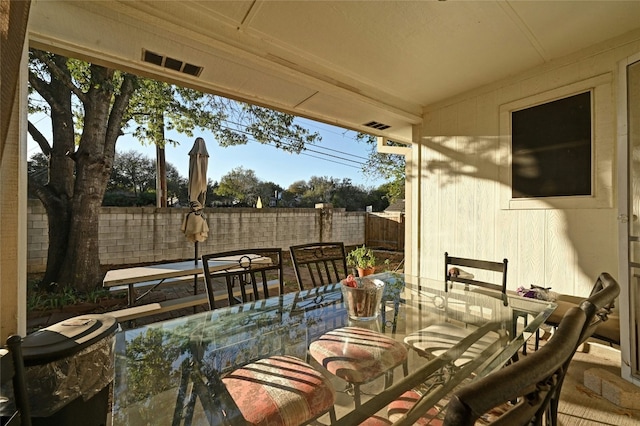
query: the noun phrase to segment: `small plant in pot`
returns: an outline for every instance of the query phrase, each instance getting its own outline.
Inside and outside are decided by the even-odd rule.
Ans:
[[[356,268],[358,272],[358,276],[361,277],[375,273],[376,259],[371,249],[367,248],[363,245],[354,249],[346,255],[347,264]]]

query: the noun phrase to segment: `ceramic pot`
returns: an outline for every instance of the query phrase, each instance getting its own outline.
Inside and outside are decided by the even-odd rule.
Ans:
[[[375,267],[372,267],[365,269],[358,267],[357,268],[358,276],[361,277],[362,277],[373,274],[375,271]]]

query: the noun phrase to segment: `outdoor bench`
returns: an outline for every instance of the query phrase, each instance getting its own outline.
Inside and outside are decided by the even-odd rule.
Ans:
[[[107,312],[107,314],[114,317],[120,322],[132,320],[168,312],[210,303],[206,293],[201,294],[194,295],[178,298],[165,300],[160,302],[155,302],[129,307],[118,310]],[[222,289],[214,292],[214,298],[215,302],[223,302],[228,300],[228,295],[226,289]],[[268,289],[277,293],[279,290],[279,280],[275,279],[268,282]],[[236,296],[240,296],[240,291],[238,288]],[[247,289],[247,293],[251,293],[251,289]]]
[[[620,325],[619,312],[615,310],[608,315],[608,319],[600,324],[596,329],[592,337],[593,338],[608,342],[610,344],[620,345]],[[545,323],[554,327],[557,327],[561,319],[564,315],[571,307],[578,306],[585,299],[582,297],[560,294],[559,295],[556,301],[557,307],[551,315],[547,319]]]
[[[103,288],[127,290],[127,308],[110,313],[122,321],[190,307],[208,303],[206,294],[197,295],[197,281],[203,277],[202,262],[189,261],[165,263],[110,270],[105,275],[103,282]],[[183,284],[191,281],[194,285],[193,295],[152,303],[136,305],[136,303],[160,285],[170,285]],[[247,256],[230,256],[207,262],[211,271],[218,271],[236,267],[239,261]],[[254,262],[263,262],[271,260],[249,254]],[[140,296],[136,296],[139,289],[145,290]]]
[[[620,325],[619,312],[614,309],[607,317],[607,321],[600,323],[591,337],[595,339],[601,340],[613,345],[620,345]],[[578,307],[585,298],[583,297],[562,294],[558,294],[554,302],[558,305],[544,323],[555,328],[559,325],[560,321],[566,312],[572,307]],[[536,333],[536,349],[538,348],[539,330]],[[518,293],[512,290],[506,292],[511,295],[515,295]],[[486,291],[475,289],[476,292],[486,292]]]

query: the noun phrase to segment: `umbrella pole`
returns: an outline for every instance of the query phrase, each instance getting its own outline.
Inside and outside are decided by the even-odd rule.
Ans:
[[[194,258],[194,263],[197,268],[198,264],[198,242],[197,240],[194,244],[195,253]],[[197,282],[198,274],[194,275],[194,295],[197,295]]]
[[[198,262],[198,241],[195,241],[194,246],[195,253],[194,254],[194,263],[197,268]],[[198,274],[194,275],[193,291],[194,296],[198,294],[197,288],[198,280]],[[196,313],[196,306],[194,306],[193,309],[194,313]]]

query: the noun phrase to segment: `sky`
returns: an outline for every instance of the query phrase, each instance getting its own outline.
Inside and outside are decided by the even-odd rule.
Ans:
[[[193,137],[171,132],[167,137],[181,142],[178,146],[167,145],[165,149],[166,161],[176,167],[183,177],[188,178],[188,153],[197,137],[202,137],[205,141],[209,155],[208,178],[215,183],[234,168],[241,167],[254,171],[257,178],[263,181],[272,182],[286,189],[294,182],[302,180],[307,181],[314,176],[340,179],[349,178],[353,184],[376,188],[386,182],[381,179],[373,180],[364,176],[361,170],[362,163],[366,161],[370,148],[368,144],[355,140],[356,132],[298,117],[297,122],[312,131],[320,133],[322,141],[314,146],[308,146],[308,150],[300,154],[291,154],[271,146],[253,142],[241,146],[221,147],[209,132],[195,132]],[[117,152],[136,151],[151,159],[155,159],[155,145],[142,145],[139,141],[128,135],[119,137],[116,147]],[[45,116],[30,116],[29,118],[43,134],[50,135],[50,119]],[[41,151],[36,143],[29,136],[27,158]]]

